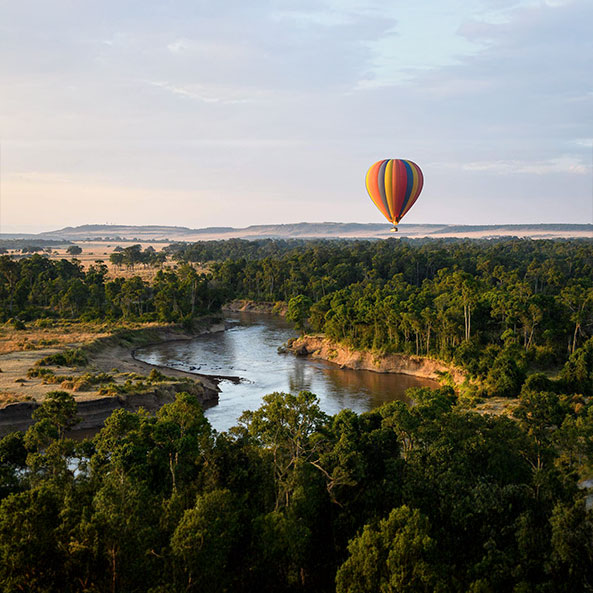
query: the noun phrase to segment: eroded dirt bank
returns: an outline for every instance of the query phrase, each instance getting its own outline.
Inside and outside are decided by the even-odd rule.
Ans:
[[[235,300],[223,305],[222,310],[230,312],[238,312],[261,313],[278,315],[282,317],[286,315],[287,305],[285,302],[268,302],[244,300]]]
[[[118,331],[85,344],[78,343],[67,346],[81,348],[89,358],[86,366],[67,366],[43,365],[55,375],[69,378],[61,383],[49,382],[43,377],[29,377],[28,372],[41,358],[67,350],[66,347],[9,353],[0,356],[0,363],[3,393],[9,394],[0,409],[0,436],[15,430],[24,430],[33,423],[32,413],[41,403],[48,391],[61,390],[71,392],[78,405],[78,415],[82,418],[75,430],[100,428],[106,419],[115,409],[123,408],[134,412],[141,407],[153,413],[166,403],[174,401],[176,393],[184,391],[195,395],[203,407],[207,408],[217,404],[220,391],[215,378],[149,364],[134,358],[135,350],[143,346],[175,340],[187,340],[204,333],[224,330],[224,323],[209,323],[191,332],[170,326],[152,327],[143,329]],[[107,374],[112,378],[110,383],[77,388],[77,379],[101,373]],[[158,370],[164,378],[154,381],[148,380],[152,370]]]
[[[438,380],[441,373],[449,373],[456,383],[462,383],[465,377],[462,371],[439,361],[425,357],[400,354],[379,355],[368,351],[357,351],[336,343],[322,335],[307,335],[291,340],[287,344],[286,349],[294,354],[322,359],[355,370],[368,370],[383,373],[397,373]]]

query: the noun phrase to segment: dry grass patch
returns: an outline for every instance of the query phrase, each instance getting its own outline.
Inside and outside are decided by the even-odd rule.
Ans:
[[[32,401],[34,398],[27,394],[6,391],[2,391],[0,394],[0,408],[4,407],[7,405],[24,401]]]
[[[491,397],[491,398],[486,399],[476,405],[475,410],[480,413],[485,414],[490,414],[498,416],[502,415],[511,416],[519,401],[518,398]]]
[[[71,344],[81,344],[89,342],[99,337],[110,335],[110,326],[102,324],[88,324],[60,322],[51,327],[40,327],[34,323],[28,324],[25,330],[15,330],[11,325],[7,324],[0,326],[0,354],[15,352],[40,350],[50,348],[59,348]]]
[[[139,276],[145,281],[151,281],[159,270],[159,267],[147,267],[143,265],[137,265],[132,269],[125,266],[115,266],[110,261],[110,256],[118,246],[123,248],[139,244],[144,251],[149,246],[158,252],[171,243],[155,242],[111,242],[107,243],[90,241],[92,242],[81,241],[73,243],[82,249],[82,253],[74,256],[66,252],[69,246],[57,248],[53,250],[49,257],[53,260],[67,259],[68,260],[76,259],[81,262],[85,269],[99,261],[106,265],[108,269],[108,278],[114,278],[119,277],[128,278]],[[174,262],[167,262],[162,269],[171,268],[175,265]]]

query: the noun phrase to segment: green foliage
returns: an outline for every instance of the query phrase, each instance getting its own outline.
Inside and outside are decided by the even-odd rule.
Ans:
[[[185,511],[179,522],[171,539],[171,550],[174,558],[179,561],[181,574],[187,575],[187,591],[202,591],[206,592],[225,590],[232,581],[231,561],[233,550],[237,547],[243,526],[240,521],[240,501],[227,490],[215,490],[199,496],[194,507]]]
[[[561,378],[568,389],[590,396],[593,395],[593,338],[591,338],[574,352],[564,366],[561,373]]]
[[[39,366],[66,366],[70,367],[77,366],[86,366],[88,363],[88,358],[86,354],[82,349],[77,348],[63,351],[55,354],[49,355],[35,362],[35,364]]]
[[[324,414],[314,393],[266,395],[259,410],[246,412],[228,433],[213,432],[195,397],[183,392],[153,415],[117,409],[91,441],[73,442],[66,434],[76,421],[76,407],[69,395],[55,391],[35,412],[36,421],[24,435],[15,433],[0,440],[0,591],[149,591],[163,593],[222,591],[277,593],[352,591],[409,591],[465,593],[529,593],[591,591],[593,527],[582,478],[593,476],[592,325],[590,293],[593,275],[592,243],[585,241],[505,241],[483,242],[212,242],[170,248],[180,268],[160,271],[151,285],[138,278],[108,280],[102,265],[85,271],[74,261],[50,262],[38,256],[16,261],[0,256],[0,304],[4,320],[91,316],[115,319],[153,319],[189,323],[193,317],[216,309],[225,297],[292,302],[293,319],[357,348],[431,356],[453,361],[474,377],[475,389],[493,395],[520,396],[513,418],[480,415],[460,406],[452,387],[413,390],[411,406],[398,401],[361,415],[346,409],[332,417]],[[133,376],[116,389],[108,375],[83,375],[109,393],[130,392],[166,380],[156,369],[148,380]],[[186,261],[214,261],[211,277],[198,274]],[[49,381],[59,377],[40,366],[31,372]],[[142,251],[133,245],[125,255],[135,266]],[[558,379],[551,379],[551,365],[564,366]]]
[[[148,380],[151,382],[162,382],[167,381],[170,379],[167,377],[162,373],[156,369],[152,369],[148,376]]]
[[[98,319],[127,320],[190,322],[192,318],[219,310],[223,298],[220,290],[212,286],[210,276],[199,274],[189,265],[183,265],[174,271],[159,271],[151,284],[138,276],[125,279],[119,277],[111,280],[107,278],[107,267],[101,263],[89,266],[86,272],[77,260],[52,261],[39,255],[16,261],[5,255],[0,257],[0,319],[22,319],[21,324],[25,321],[51,317],[58,317],[90,321]],[[146,264],[161,259],[151,251],[141,251],[138,246],[133,246],[113,255],[131,268],[138,263]]]
[[[47,378],[55,376],[55,372],[50,369],[41,367],[41,368],[37,367],[33,367],[27,370],[27,377],[32,378]]]
[[[525,378],[525,374],[512,351],[502,350],[494,360],[490,369],[487,374],[485,383],[488,394],[494,396],[512,397],[518,395]]]
[[[269,394],[260,409],[245,413],[239,425],[227,433],[214,433],[194,396],[182,392],[154,416],[117,409],[91,441],[74,442],[65,435],[76,419],[76,404],[66,393],[52,393],[36,412],[36,423],[23,435],[17,432],[0,440],[0,590],[5,591],[153,591],[175,593],[186,591],[260,591],[264,593],[398,591],[447,592],[588,591],[591,578],[593,525],[576,477],[593,463],[593,404],[584,398],[524,389],[515,418],[484,416],[459,408],[451,387],[436,390],[422,389],[411,392],[415,405],[394,402],[360,416],[347,409],[330,418],[322,412],[314,394]]]
[[[589,241],[536,241],[526,240],[426,242],[388,240],[376,242],[342,242],[314,241],[302,244],[271,242],[224,242],[172,247],[175,256],[185,261],[216,261],[212,268],[214,278],[228,298],[288,302],[288,316],[301,331],[307,321],[313,330],[358,349],[429,356],[453,362],[463,368],[484,387],[484,394],[514,396],[518,394],[528,368],[548,369],[561,364],[591,337],[593,328],[593,244]]]
[[[12,323],[14,329],[18,331],[19,330],[23,330],[27,329],[25,323],[21,320],[17,318],[10,320]]]
[[[361,535],[353,539],[348,545],[349,559],[339,568],[336,578],[336,593],[374,593],[378,591],[382,593],[419,593],[438,590],[438,566],[434,557],[435,542],[430,536],[430,528],[428,520],[418,510],[403,506],[392,510],[388,517],[380,521],[377,527],[365,526]]]
[[[558,390],[557,382],[551,379],[543,373],[535,373],[527,377],[522,387],[522,392],[527,391],[543,391],[554,392]]]
[[[67,392],[61,391],[53,391],[47,393],[41,405],[33,413],[33,419],[39,421],[46,420],[56,427],[59,436],[63,437],[66,431],[71,428],[80,420],[76,413],[76,403],[72,395]]]
[[[309,297],[302,295],[298,295],[298,296],[291,298],[288,303],[286,318],[294,323],[295,326],[298,331],[304,332],[306,322],[309,317],[312,301]]]

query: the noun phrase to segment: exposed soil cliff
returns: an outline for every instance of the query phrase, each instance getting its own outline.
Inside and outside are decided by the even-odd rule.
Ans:
[[[150,412],[155,412],[165,404],[174,401],[176,393],[183,391],[194,394],[205,408],[218,404],[218,390],[208,388],[197,382],[178,382],[164,384],[156,386],[152,390],[140,393],[124,394],[112,396],[89,396],[77,397],[77,413],[82,420],[74,427],[74,431],[100,428],[114,410],[121,408],[131,411],[137,411],[141,407]],[[24,401],[9,404],[0,410],[0,436],[16,430],[25,430],[33,423],[32,414],[35,409],[40,406],[40,402],[34,401]]]
[[[260,313],[273,314],[281,316],[286,316],[287,305],[283,302],[267,302],[244,300],[235,300],[228,303],[223,306],[223,311],[236,312],[243,312]]]
[[[347,368],[385,373],[398,373],[439,380],[439,373],[449,373],[456,383],[462,383],[465,377],[462,371],[443,362],[425,357],[396,354],[379,355],[369,351],[358,351],[337,343],[321,335],[306,335],[292,340],[287,343],[286,350],[296,354],[326,360]]]
[[[176,393],[184,391],[195,395],[203,407],[207,408],[217,404],[220,391],[215,378],[149,364],[134,358],[134,349],[152,343],[190,339],[201,333],[224,330],[224,323],[210,323],[190,333],[170,326],[117,332],[110,336],[99,338],[88,344],[79,344],[88,355],[89,363],[84,367],[46,367],[61,375],[68,375],[75,378],[83,373],[103,372],[113,375],[115,383],[122,383],[132,374],[146,378],[156,367],[170,380],[148,385],[143,391],[111,395],[98,394],[99,385],[84,393],[73,392],[81,419],[75,430],[100,428],[107,417],[117,408],[135,411],[142,407],[153,413],[165,403],[174,401]],[[24,378],[37,359],[63,350],[63,348],[16,352],[0,356],[0,361],[7,372],[3,372],[3,378],[11,380],[11,397],[0,409],[0,435],[16,430],[25,430],[32,422],[32,412],[40,405],[48,391],[59,390],[72,391],[61,384],[45,384],[42,378]]]

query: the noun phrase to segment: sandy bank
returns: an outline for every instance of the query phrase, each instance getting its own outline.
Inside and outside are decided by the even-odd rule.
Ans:
[[[232,312],[242,312],[259,313],[272,314],[282,316],[286,316],[287,304],[281,301],[277,302],[249,301],[251,300],[235,300],[225,304],[222,308],[223,311]]]
[[[65,349],[56,348],[33,351],[14,352],[0,356],[0,367],[3,371],[0,377],[0,393],[5,396],[0,412],[0,435],[16,430],[24,430],[33,423],[31,414],[41,403],[48,391],[63,390],[72,393],[78,405],[78,413],[82,419],[75,429],[91,429],[100,428],[106,419],[115,409],[123,408],[134,412],[141,407],[155,413],[161,406],[174,400],[177,393],[184,391],[195,395],[204,408],[218,404],[219,389],[215,378],[149,364],[136,359],[133,354],[139,347],[175,340],[188,340],[204,333],[224,330],[224,323],[210,323],[190,333],[171,326],[153,326],[143,329],[115,331],[111,336],[102,336],[89,343],[68,345],[81,347],[88,354],[89,364],[84,367],[48,366],[57,375],[67,375],[75,379],[86,373],[108,373],[114,377],[114,383],[121,385],[132,375],[145,379],[156,367],[168,380],[161,382],[149,383],[140,391],[110,395],[99,394],[100,384],[80,393],[61,384],[45,384],[42,378],[29,378],[26,373],[39,359]]]
[[[288,341],[287,350],[298,355],[308,356],[321,359],[355,370],[368,370],[383,373],[397,373],[438,380],[440,373],[449,373],[456,383],[462,383],[465,377],[462,371],[437,360],[425,357],[400,354],[379,355],[368,351],[357,351],[335,342],[321,335],[307,335]]]

